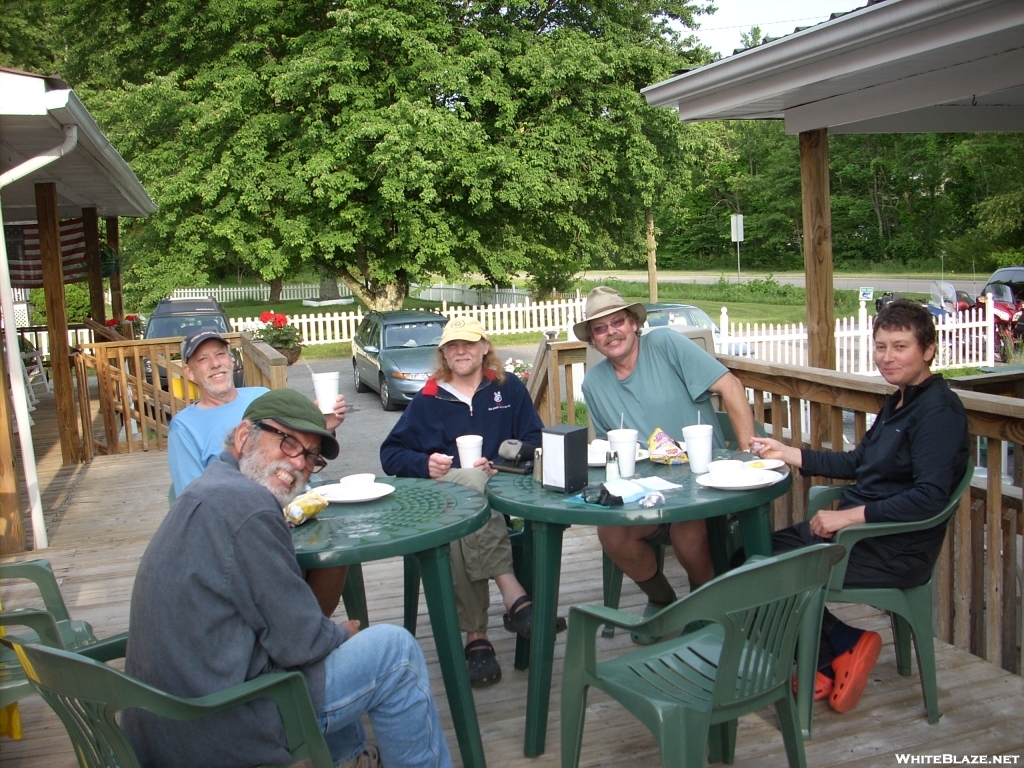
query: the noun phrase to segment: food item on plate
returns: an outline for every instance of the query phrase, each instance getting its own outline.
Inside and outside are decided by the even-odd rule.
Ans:
[[[659,428],[652,433],[647,442],[651,461],[667,465],[682,464],[688,461],[684,449],[667,433]]]
[[[284,514],[286,521],[296,526],[315,516],[329,505],[329,501],[313,489],[298,496],[285,507]]]

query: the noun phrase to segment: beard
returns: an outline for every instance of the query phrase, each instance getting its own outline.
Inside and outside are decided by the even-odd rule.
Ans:
[[[258,446],[255,449],[243,454],[239,460],[239,469],[245,477],[268,489],[283,508],[301,492],[304,486],[304,474],[285,461],[273,461],[266,458],[263,448]],[[295,479],[290,490],[278,489],[273,486],[272,480],[279,471]]]

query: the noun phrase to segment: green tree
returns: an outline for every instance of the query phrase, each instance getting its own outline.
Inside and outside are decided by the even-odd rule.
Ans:
[[[72,0],[75,28],[90,30],[72,45],[69,61],[86,100],[154,194],[161,212],[127,232],[124,245],[132,285],[149,285],[150,300],[178,281],[202,279],[212,267],[240,261],[269,281],[304,266],[329,267],[369,306],[397,307],[413,281],[435,274],[450,278],[478,271],[494,284],[523,271],[552,289],[588,265],[641,260],[643,213],[670,184],[680,127],[672,114],[648,107],[638,90],[708,55],[667,29],[669,19],[692,25],[697,5],[677,0],[618,3],[440,3],[435,0],[353,0],[339,4],[274,0],[175,0],[147,6],[124,0],[100,4]]]

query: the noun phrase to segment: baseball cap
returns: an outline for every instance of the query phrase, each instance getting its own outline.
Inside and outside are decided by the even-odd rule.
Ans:
[[[474,317],[452,319],[445,327],[440,342],[440,347],[454,340],[464,340],[472,343],[487,338],[485,330],[479,320]]]
[[[229,347],[229,342],[217,331],[209,329],[199,329],[188,334],[183,341],[181,345],[181,358],[186,364],[188,360],[202,344],[209,340],[217,340]]]
[[[276,389],[262,395],[249,404],[242,418],[253,422],[266,419],[275,421],[296,431],[319,435],[321,439],[320,454],[326,459],[333,460],[339,455],[339,444],[333,435],[327,431],[325,417],[309,399],[295,390],[287,389]]]

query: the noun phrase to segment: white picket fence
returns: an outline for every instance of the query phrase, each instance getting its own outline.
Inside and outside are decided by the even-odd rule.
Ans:
[[[220,285],[201,288],[178,288],[172,293],[171,298],[202,298],[211,297],[220,302],[252,300],[253,301],[269,301],[271,287],[267,284],[244,286],[226,286]],[[294,284],[282,286],[281,300],[296,300],[316,298],[319,296],[319,284]],[[338,288],[340,297],[348,297],[352,295],[350,290],[346,286],[339,284]]]
[[[936,319],[938,338],[936,358],[932,365],[933,370],[994,365],[996,342],[993,316],[986,311],[987,304],[969,311]],[[727,307],[722,307],[719,326],[725,331],[722,342],[744,342],[752,349],[752,356],[764,361],[802,366],[807,365],[807,327],[803,324],[736,324],[729,321]],[[835,322],[836,371],[874,375],[877,371],[873,355],[873,319],[862,300],[857,317],[837,318]]]
[[[547,331],[554,329],[563,332],[583,317],[585,298],[578,297],[542,302],[525,301],[521,303],[466,306],[452,306],[443,301],[440,312],[449,318],[476,317],[492,335]],[[939,339],[937,356],[932,368],[938,371],[945,368],[993,366],[996,343],[994,320],[983,308],[936,320]],[[805,324],[738,324],[730,322],[727,308],[722,306],[720,318],[723,346],[732,343],[746,343],[755,359],[801,366],[807,365],[807,330]],[[872,352],[872,319],[862,301],[857,317],[840,318],[835,321],[836,371],[877,375]],[[364,315],[358,308],[351,312],[303,314],[289,316],[288,322],[299,329],[304,344],[313,345],[351,341]],[[256,317],[231,319],[232,330],[257,331],[265,325]],[[45,356],[49,355],[47,332],[39,330],[26,334],[35,347]],[[72,346],[92,341],[91,332],[82,328],[69,330],[69,342]]]
[[[504,304],[518,304],[531,301],[531,291],[517,288],[488,289],[462,285],[439,284],[425,287],[413,285],[409,294],[421,300],[473,305]],[[221,302],[249,300],[254,301],[269,301],[270,287],[267,283],[247,286],[210,286],[202,288],[178,288],[172,294],[172,298],[198,298],[211,297]],[[297,300],[319,298],[319,284],[289,284],[282,287],[282,300]],[[339,295],[344,298],[353,296],[349,288],[339,283]],[[556,298],[579,298],[579,290],[574,293],[557,294]]]
[[[440,312],[451,320],[460,317],[474,317],[480,321],[489,334],[498,335],[514,333],[535,332],[553,329],[564,329],[581,318],[585,301],[580,298],[538,302],[527,301],[519,304],[500,304],[469,306],[450,306],[443,300]],[[299,330],[304,344],[311,345],[351,341],[364,315],[360,309],[350,312],[321,313],[292,315],[288,317],[288,322]],[[248,330],[257,331],[265,326],[258,317],[232,318],[232,329],[236,331]]]

